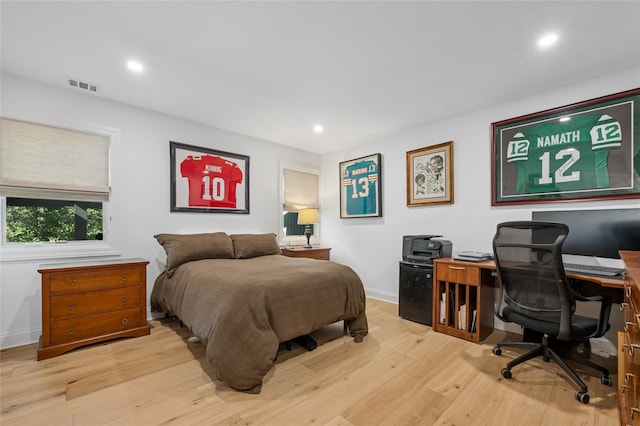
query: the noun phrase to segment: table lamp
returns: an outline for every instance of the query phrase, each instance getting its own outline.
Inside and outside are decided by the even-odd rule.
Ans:
[[[298,212],[298,224],[306,224],[305,235],[307,239],[307,243],[303,248],[311,248],[310,239],[312,233],[310,225],[318,223],[318,209],[314,208],[306,208],[308,209],[303,209]]]

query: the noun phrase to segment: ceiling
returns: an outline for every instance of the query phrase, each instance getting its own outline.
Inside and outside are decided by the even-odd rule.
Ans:
[[[372,140],[412,127],[571,84],[608,73],[640,66],[640,1],[532,1],[528,2],[446,1],[361,1],[287,2],[265,1],[0,1],[1,26],[1,70],[75,91],[67,84],[68,77],[100,86],[98,94],[89,94],[318,153],[324,153]],[[556,45],[544,51],[535,47],[537,36],[555,30],[561,37]],[[133,75],[124,65],[131,58],[144,63],[145,72]],[[317,123],[326,129],[321,135],[311,131]]]

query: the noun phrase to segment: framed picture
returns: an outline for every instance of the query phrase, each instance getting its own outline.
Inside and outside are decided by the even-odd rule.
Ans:
[[[170,186],[171,200],[170,211],[175,212],[237,213],[249,214],[249,157],[242,155],[184,144],[171,141],[170,146]]]
[[[381,154],[378,153],[352,160],[341,162],[339,165],[340,179],[340,218],[346,218],[369,217],[382,217],[381,201],[382,199],[381,188],[381,180],[382,176],[381,165]]]
[[[599,199],[640,198],[640,88],[615,94],[510,119],[492,123],[492,205],[501,205]]]
[[[453,204],[454,200],[453,171],[453,140],[436,145],[410,151],[406,153],[406,183],[407,207],[439,204]]]

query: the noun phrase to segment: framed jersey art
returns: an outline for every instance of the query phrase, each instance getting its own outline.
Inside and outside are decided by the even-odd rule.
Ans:
[[[493,142],[492,165],[492,205],[516,204],[597,199],[640,198],[640,88],[498,122],[492,123]]]
[[[382,217],[381,200],[381,155],[379,153],[339,163],[340,175],[340,217],[345,218],[368,217]]]
[[[249,213],[249,157],[237,154],[183,144],[176,142],[170,142],[171,180],[171,212]]]

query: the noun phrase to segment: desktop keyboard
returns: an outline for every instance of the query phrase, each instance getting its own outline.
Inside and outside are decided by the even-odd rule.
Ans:
[[[589,274],[594,275],[614,277],[615,276],[621,275],[624,270],[623,268],[606,267],[602,266],[589,265],[569,263],[564,263],[564,268],[566,272],[572,272]]]

